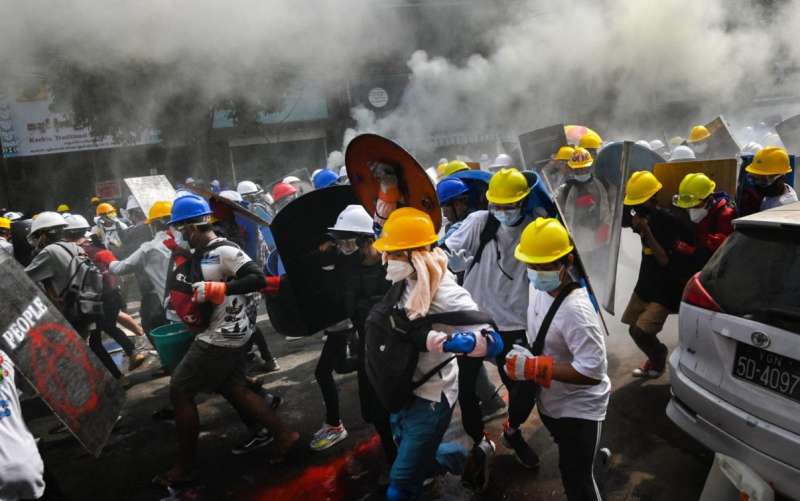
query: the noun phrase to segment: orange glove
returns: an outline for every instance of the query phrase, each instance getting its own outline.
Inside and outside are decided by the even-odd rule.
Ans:
[[[552,381],[553,373],[553,359],[549,356],[534,356],[526,349],[515,345],[513,349],[507,354],[505,369],[507,375],[513,380],[530,380],[548,389]]]
[[[226,283],[222,282],[199,282],[192,285],[194,290],[193,297],[193,301],[197,303],[202,303],[209,302],[216,305],[220,305],[225,301],[226,289]]]
[[[277,295],[280,289],[281,277],[279,276],[265,276],[266,281],[267,285],[263,288],[262,288],[260,292],[267,295]]]
[[[118,260],[111,251],[103,249],[97,252],[95,256],[95,260],[100,263],[107,267],[113,262]]]

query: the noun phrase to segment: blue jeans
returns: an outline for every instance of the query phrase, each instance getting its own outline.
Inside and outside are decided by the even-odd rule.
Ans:
[[[397,455],[390,472],[390,488],[396,493],[403,493],[399,498],[416,499],[422,493],[424,479],[447,471],[460,475],[468,452],[461,445],[450,443],[441,443],[452,417],[452,408],[443,394],[441,401],[437,403],[417,397],[404,409],[390,416],[392,432],[398,446]]]

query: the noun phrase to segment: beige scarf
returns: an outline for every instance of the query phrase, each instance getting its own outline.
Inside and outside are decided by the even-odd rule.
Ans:
[[[404,305],[408,316],[411,320],[425,316],[429,311],[432,301],[447,270],[447,257],[442,249],[437,248],[432,251],[412,251],[411,256],[412,264],[416,272],[416,283]]]

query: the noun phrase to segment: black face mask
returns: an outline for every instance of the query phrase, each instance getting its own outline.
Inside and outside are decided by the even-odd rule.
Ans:
[[[651,213],[652,212],[651,208],[643,205],[638,205],[640,206],[635,206],[632,208],[636,215],[641,217],[645,217]]]
[[[755,187],[757,191],[766,197],[772,197],[779,196],[783,194],[785,189],[784,179],[785,178],[781,177],[771,184],[767,186],[760,186],[756,185]]]

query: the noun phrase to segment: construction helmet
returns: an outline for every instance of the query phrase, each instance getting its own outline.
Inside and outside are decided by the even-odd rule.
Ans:
[[[173,205],[171,201],[156,201],[150,208],[146,222],[147,224],[151,224],[155,221],[163,218],[171,216],[172,206]]]
[[[19,212],[10,211],[3,214],[3,217],[8,219],[13,222],[14,221],[22,219],[24,216],[23,214]]]
[[[570,168],[575,169],[581,169],[590,167],[593,163],[593,159],[590,153],[586,149],[582,147],[577,147],[574,151],[572,156],[567,164]]]
[[[281,181],[284,183],[288,184],[301,182],[301,181],[298,177],[294,176],[287,176]]]
[[[436,171],[438,178],[442,178],[446,176],[445,175],[444,173],[448,165],[448,162],[444,162],[442,163],[437,164]]]
[[[374,233],[373,219],[361,205],[353,204],[343,209],[338,216],[334,226],[327,229],[331,232],[353,233],[372,236]]]
[[[634,143],[645,148],[649,150],[651,150],[651,147],[649,142],[643,139],[639,139],[641,140],[638,140]]]
[[[258,194],[263,191],[252,181],[246,180],[238,183],[236,191],[242,196],[249,195]]]
[[[495,169],[505,168],[509,168],[513,166],[513,160],[511,156],[507,154],[503,153],[497,156],[494,161],[489,167]]]
[[[410,207],[403,207],[393,211],[384,225],[379,239],[374,242],[375,249],[381,252],[389,252],[414,249],[424,247],[438,241],[438,236],[434,228],[433,222],[428,214],[418,209]]]
[[[222,190],[218,195],[221,197],[231,201],[239,203],[244,201],[241,194],[236,191],[232,190]]]
[[[754,141],[751,141],[744,145],[741,152],[744,155],[754,155],[760,151],[764,147],[762,145]]]
[[[272,196],[275,203],[279,202],[282,199],[297,193],[297,189],[293,186],[287,183],[279,182],[274,185],[272,189]]]
[[[664,148],[665,146],[664,142],[658,139],[654,139],[649,142],[649,148],[654,151],[656,151]]]
[[[90,202],[91,204],[96,205],[100,203],[101,201],[100,197],[94,196],[92,198],[91,196]]]
[[[544,218],[540,217],[528,225],[521,234],[520,241],[515,250],[516,259],[528,264],[544,264],[553,262],[570,253],[574,248],[566,229],[556,218]]]
[[[56,212],[46,211],[40,213],[33,219],[29,233],[29,235],[34,235],[41,231],[50,230],[58,228],[66,228],[67,223],[62,215]]]
[[[115,208],[111,204],[103,202],[99,204],[96,208],[96,216],[109,215],[107,214],[116,213]]]
[[[57,206],[56,212],[61,213],[69,212],[71,210],[69,206],[66,204],[61,204]]]
[[[674,136],[669,140],[669,144],[673,147],[680,145],[684,142],[684,138],[680,136]]]
[[[459,160],[455,160],[448,163],[444,170],[444,177],[449,176],[457,172],[468,170],[470,169],[468,165],[464,162]]]
[[[745,169],[747,173],[756,175],[769,176],[790,173],[792,169],[789,160],[788,152],[783,148],[775,146],[768,146],[757,152],[752,161]]]
[[[486,198],[490,203],[500,205],[506,205],[516,203],[523,199],[529,194],[531,190],[525,177],[520,171],[514,168],[503,168],[494,174],[490,180]]]
[[[469,190],[468,186],[462,180],[455,177],[449,177],[442,180],[437,184],[436,189],[438,198],[441,205],[445,205],[460,196],[467,194]]]
[[[638,171],[633,173],[627,183],[624,201],[624,205],[633,206],[640,205],[648,200],[660,190],[663,186],[659,180],[649,171]]]
[[[679,188],[679,193],[673,197],[673,205],[686,209],[694,207],[702,203],[709,196],[714,192],[716,186],[715,182],[702,173],[690,173],[685,176],[680,183]]]
[[[602,146],[602,139],[597,133],[593,131],[589,131],[580,138],[578,145],[579,147],[589,149],[600,149]]]
[[[689,136],[687,140],[688,143],[694,143],[699,142],[705,140],[711,136],[710,132],[708,130],[705,126],[701,125],[697,125],[692,128]]]
[[[9,230],[10,232],[11,226],[11,220],[5,217],[0,217],[0,230]]]
[[[575,150],[572,146],[561,146],[558,151],[554,157],[554,160],[565,161],[569,161],[572,157]]]
[[[66,230],[88,230],[90,226],[86,218],[81,215],[77,214],[72,214],[64,216],[65,223],[67,223]]]
[[[339,176],[331,170],[325,169],[318,173],[313,179],[313,184],[315,189],[320,189],[334,185],[338,182]]]
[[[172,204],[170,225],[210,215],[212,212],[208,203],[204,198],[194,194],[188,194],[177,198]]]
[[[690,147],[683,145],[678,145],[672,152],[670,159],[671,162],[675,161],[684,160],[692,160],[696,159],[694,151]]]

